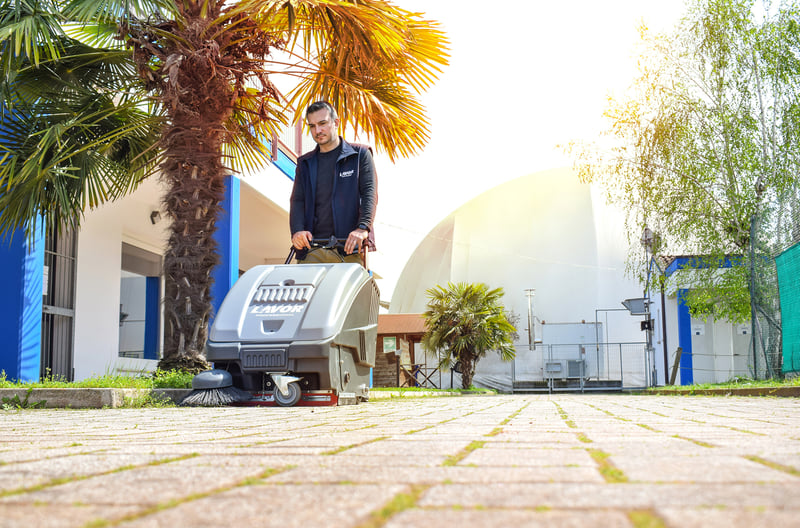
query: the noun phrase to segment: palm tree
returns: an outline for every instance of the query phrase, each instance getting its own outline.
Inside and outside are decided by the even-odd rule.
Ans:
[[[439,286],[427,290],[429,301],[424,315],[426,322],[427,330],[423,337],[423,344],[427,349],[438,351],[440,369],[452,368],[456,362],[460,365],[463,388],[470,389],[477,364],[490,350],[497,351],[503,361],[511,361],[515,356],[513,340],[516,330],[511,323],[501,303],[503,292],[502,288],[490,290],[486,284],[463,283],[453,284],[449,282],[447,288]]]
[[[344,122],[374,138],[375,143],[392,158],[417,153],[427,141],[428,123],[422,106],[414,95],[429,87],[447,61],[446,38],[435,23],[380,0],[59,0],[3,0],[6,7],[24,3],[35,6],[0,28],[4,55],[16,52],[14,43],[21,42],[32,71],[67,59],[63,49],[40,35],[61,36],[52,23],[79,31],[82,39],[108,53],[128,49],[126,66],[136,68],[138,85],[125,85],[135,100],[152,104],[152,115],[161,116],[162,127],[156,146],[161,158],[159,169],[169,189],[162,200],[172,228],[164,261],[166,319],[164,357],[158,367],[198,370],[206,367],[203,351],[211,307],[211,271],[218,262],[213,237],[224,191],[223,177],[235,170],[252,170],[269,162],[269,153],[263,144],[281,126],[296,118],[291,107],[304,108],[312,101],[325,98],[341,113]],[[288,78],[293,87],[283,100],[272,79]],[[74,209],[57,209],[49,214],[70,219],[76,218]],[[43,32],[30,30],[44,13],[50,16]],[[145,166],[157,156],[149,152],[136,158]],[[85,178],[94,182],[103,171],[89,171]],[[52,204],[40,203],[40,210]]]
[[[120,197],[134,189],[158,164],[158,151],[153,147],[159,136],[160,118],[149,110],[131,87],[138,79],[128,51],[91,46],[67,35],[62,28],[60,14],[34,1],[0,0],[0,59],[2,63],[0,122],[0,232],[6,234],[22,229],[34,234],[41,220],[52,226],[76,226],[83,210]]]

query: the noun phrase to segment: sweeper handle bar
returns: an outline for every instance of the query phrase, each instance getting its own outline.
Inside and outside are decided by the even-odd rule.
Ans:
[[[337,238],[331,235],[330,239],[312,239],[310,243],[312,248],[319,248],[330,249],[343,248],[346,242],[347,238]],[[359,250],[362,266],[367,269],[366,261],[367,247],[370,243],[369,239],[365,239],[360,246]],[[285,262],[285,264],[290,264],[296,253],[296,249],[292,246]]]

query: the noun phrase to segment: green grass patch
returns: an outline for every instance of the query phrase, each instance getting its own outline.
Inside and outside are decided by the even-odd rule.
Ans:
[[[658,430],[646,424],[640,423],[636,423],[636,425],[647,430],[655,432],[659,432]]]
[[[172,370],[168,371],[158,370],[154,372],[143,372],[135,375],[127,374],[108,374],[96,376],[79,381],[68,381],[57,376],[48,375],[37,381],[27,381],[9,380],[4,370],[0,372],[0,388],[120,388],[143,389],[170,388],[184,389],[191,388],[191,382],[194,375],[186,372]]]
[[[358,528],[378,528],[385,525],[388,520],[393,516],[401,512],[415,507],[422,494],[429,489],[432,485],[412,485],[409,492],[405,493],[399,493],[393,497],[390,501],[379,510],[372,513],[369,519],[359,525]]]
[[[463,449],[454,455],[448,457],[442,464],[444,466],[453,466],[457,465],[460,461],[467,457],[470,453],[484,446],[486,442],[482,441],[473,441],[467,446]]]
[[[385,440],[389,437],[383,436],[362,442],[341,447],[324,452],[321,454],[328,456],[333,455],[358,447]]]
[[[743,457],[749,460],[782,472],[790,474],[794,476],[800,477],[800,470],[790,466],[785,465],[770,461],[754,455],[753,455]]]
[[[521,408],[514,412],[508,417],[501,422],[501,425],[505,425],[509,423],[509,422],[520,414],[530,403],[526,403],[526,404],[521,407]]]
[[[691,442],[699,446],[705,447],[708,448],[713,448],[717,447],[713,444],[706,442],[698,440],[676,434],[677,435],[673,435],[673,437],[679,439]]]
[[[628,512],[628,517],[634,527],[635,528],[666,528],[667,526],[661,518],[652,511],[648,510],[637,510]]]
[[[20,399],[19,395],[15,395],[12,397],[2,397],[2,409],[5,410],[31,409],[40,408],[44,408],[46,404],[45,400],[34,402],[29,402],[30,396],[34,388],[28,388],[24,397]]]
[[[495,390],[491,389],[479,388],[474,387],[469,389],[457,388],[440,389],[421,387],[375,387],[370,388],[370,392],[392,392],[409,393],[419,392],[426,393],[448,393],[471,394],[476,394],[495,395],[499,393]]]
[[[125,397],[123,402],[120,408],[127,408],[174,407],[177,405],[168,396],[156,394],[152,392],[142,392],[132,397]]]
[[[190,454],[156,460],[148,463],[137,465],[129,465],[116,468],[101,473],[56,478],[44,483],[33,486],[0,491],[0,498],[28,493],[50,488],[71,482],[75,482],[89,479],[95,477],[114,474],[134,469],[160,465],[198,457],[197,453]]]
[[[574,429],[578,426],[569,418],[567,413],[563,409],[561,406],[554,402],[554,406],[555,405],[560,416],[565,422],[567,426]]]
[[[655,392],[665,390],[689,393],[703,390],[724,389],[750,389],[769,388],[792,387],[800,386],[800,375],[789,379],[780,379],[758,380],[742,377],[736,377],[726,382],[720,383],[707,383],[687,385],[669,385],[665,386],[648,388],[645,392]]]
[[[628,479],[623,472],[614,466],[608,459],[610,454],[597,449],[587,449],[587,451],[596,463],[601,474],[607,483],[621,483],[628,482]]]
[[[178,499],[172,499],[141,510],[118,519],[111,520],[105,519],[97,519],[86,524],[84,528],[104,528],[139,519],[155,513],[177,507],[182,504],[202,499],[237,488],[259,484],[265,479],[292,468],[288,466],[280,469],[268,468],[256,477],[249,477],[236,484],[231,485],[204,492],[194,493]]]

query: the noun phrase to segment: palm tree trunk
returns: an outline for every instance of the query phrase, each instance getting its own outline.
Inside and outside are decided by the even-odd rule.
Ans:
[[[213,282],[212,272],[219,259],[213,237],[224,194],[224,177],[226,170],[222,163],[222,148],[226,135],[225,124],[232,114],[234,97],[230,74],[219,54],[219,44],[204,40],[210,19],[202,14],[201,3],[190,1],[182,4],[187,21],[186,30],[181,34],[187,43],[170,51],[165,62],[166,81],[162,85],[162,100],[168,112],[168,124],[163,133],[162,142],[166,160],[162,166],[163,177],[169,188],[163,201],[165,210],[171,221],[171,231],[164,259],[165,284],[165,336],[164,355],[158,368],[198,371],[208,367],[204,354],[211,306],[210,289]]]
[[[169,190],[164,200],[167,213],[172,221],[168,248],[164,256],[165,290],[165,317],[166,321],[164,355],[158,367],[165,370],[174,369],[192,371],[204,370],[207,366],[203,353],[211,310],[210,290],[213,280],[211,274],[219,260],[213,235],[216,229],[215,225],[224,191],[221,167],[214,167],[213,156],[209,156],[204,163],[189,156],[181,160],[175,159],[165,164],[164,179],[169,183]],[[219,166],[219,153],[216,157]]]
[[[471,356],[467,354],[463,354],[459,360],[461,364],[462,378],[462,389],[468,389],[471,387],[474,374],[475,365],[474,364]]]

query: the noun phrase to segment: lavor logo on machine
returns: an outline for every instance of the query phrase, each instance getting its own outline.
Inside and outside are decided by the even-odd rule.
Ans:
[[[289,314],[302,313],[306,305],[276,305],[258,305],[253,307],[251,311],[252,314]]]

